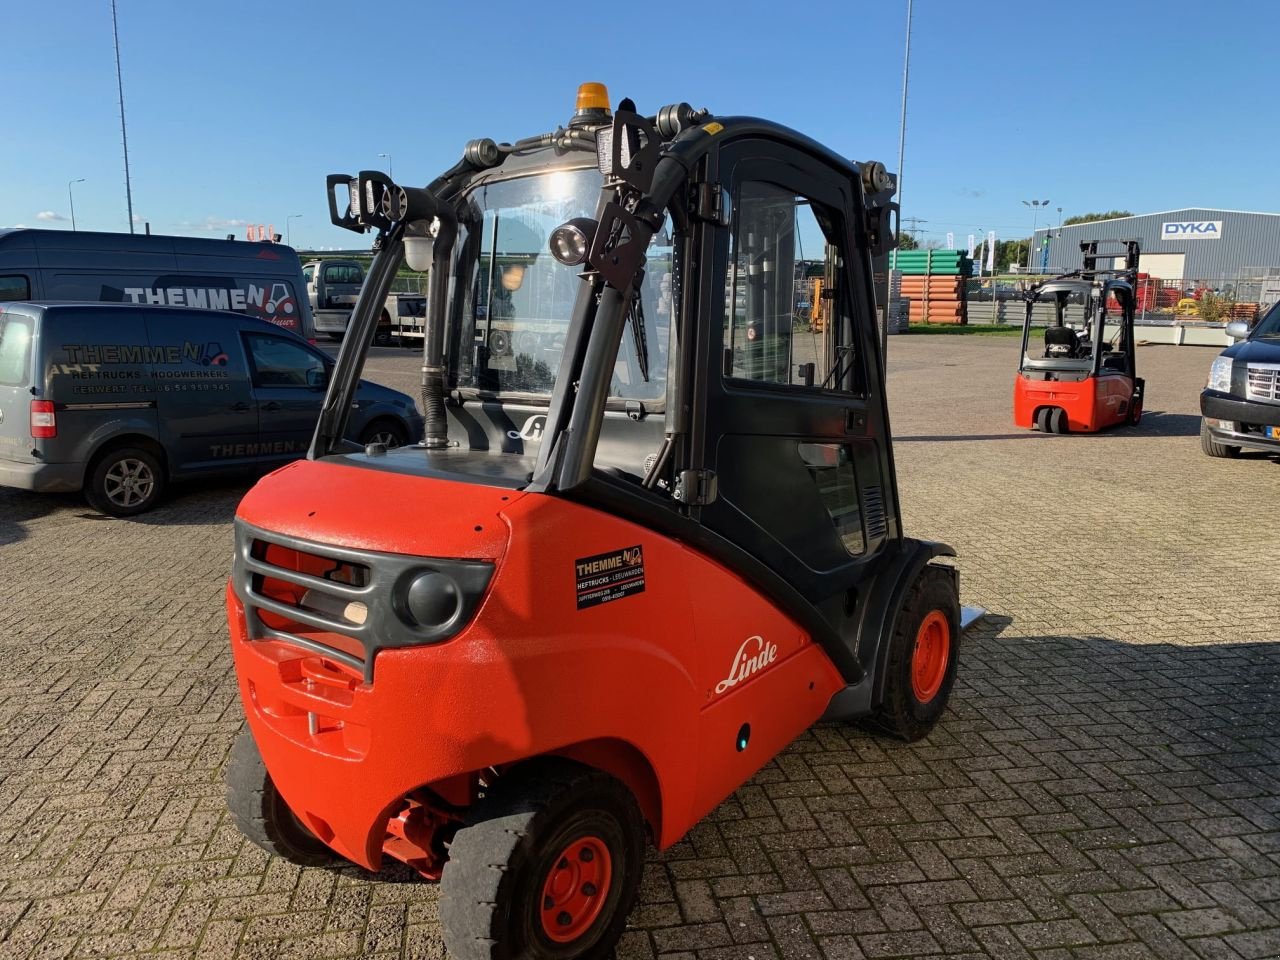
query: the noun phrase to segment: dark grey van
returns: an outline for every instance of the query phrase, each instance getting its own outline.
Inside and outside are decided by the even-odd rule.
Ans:
[[[90,504],[105,513],[125,517],[151,508],[170,479],[273,467],[304,455],[312,437],[333,361],[306,341],[267,322],[236,313],[111,304],[11,302],[0,307],[0,485],[45,492],[83,491]],[[422,421],[411,396],[362,380],[349,427],[349,438],[364,443],[402,444],[421,437]]]
[[[316,336],[299,258],[292,248],[274,243],[123,233],[28,229],[0,229],[0,301],[30,300],[49,301],[83,300],[230,310],[255,316],[310,339]]]

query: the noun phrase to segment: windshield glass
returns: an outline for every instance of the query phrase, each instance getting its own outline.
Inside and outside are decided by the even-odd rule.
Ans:
[[[597,168],[558,171],[480,185],[462,203],[455,265],[454,344],[456,387],[486,392],[549,396],[554,386],[583,267],[558,264],[548,250],[550,232],[573,217],[594,217],[603,181]],[[632,322],[624,332],[610,394],[619,399],[656,400],[664,396],[667,343],[672,302],[670,241],[660,233],[650,246],[646,278],[641,290],[639,313],[643,314],[643,350],[638,349]],[[640,360],[642,351],[648,353],[648,380]]]
[[[1253,338],[1280,338],[1280,302],[1271,307],[1267,314],[1257,324],[1252,334]]]

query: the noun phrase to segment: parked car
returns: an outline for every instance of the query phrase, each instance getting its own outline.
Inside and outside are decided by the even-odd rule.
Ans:
[[[1201,395],[1201,445],[1204,453],[1212,457],[1235,457],[1244,448],[1280,453],[1280,304],[1276,304],[1251,330],[1245,321],[1233,321],[1226,326],[1227,333],[1238,341],[1223,351],[1212,363],[1207,385]]]
[[[310,306],[300,292],[304,287],[302,268],[296,253],[291,247],[273,243],[122,233],[29,229],[0,230],[0,301],[94,301],[229,310],[260,318],[309,339],[315,337]]]
[[[302,339],[267,322],[234,313],[110,304],[13,302],[0,311],[0,485],[41,492],[83,492],[91,505],[107,515],[130,516],[152,508],[170,480],[272,467],[306,454],[334,361]],[[411,396],[362,380],[346,435],[357,442],[401,445],[421,435],[422,421]]]
[[[348,259],[313,260],[303,266],[303,275],[305,279],[308,299],[314,317],[317,334],[327,336],[330,340],[340,341],[345,333],[349,316],[355,304],[364,281],[364,268],[358,261]]]

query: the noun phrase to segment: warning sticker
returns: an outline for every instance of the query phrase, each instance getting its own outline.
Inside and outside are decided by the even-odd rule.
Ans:
[[[643,592],[645,588],[645,574],[641,545],[575,560],[577,610],[581,610],[623,598],[632,594]]]

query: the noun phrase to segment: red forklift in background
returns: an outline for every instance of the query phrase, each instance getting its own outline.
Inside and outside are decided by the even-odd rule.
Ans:
[[[442,883],[440,914],[446,945],[457,960],[568,960],[609,957],[638,893],[646,840],[666,849],[816,720],[859,720],[906,741],[926,736],[943,714],[956,677],[962,609],[951,547],[904,536],[875,318],[871,260],[893,246],[893,181],[879,162],[852,163],[800,134],[762,119],[713,116],[680,103],[644,118],[627,99],[613,113],[602,85],[584,84],[568,126],[512,143],[471,140],[459,162],[424,188],[399,186],[375,171],[329,177],[331,219],[345,229],[376,232],[375,258],[350,321],[308,457],[261,480],[238,505],[233,571],[226,598],[234,660],[247,722],[227,766],[228,808],[242,832],[268,851],[307,865],[341,857],[373,871],[389,856]],[[401,262],[430,273],[423,353],[424,436],[399,448],[345,441],[344,425],[392,278]],[[800,217],[814,218],[830,250],[822,332],[796,322],[794,291]]]
[[[1083,268],[1038,283],[1027,291],[1020,361],[1014,387],[1014,424],[1048,433],[1092,433],[1120,424],[1139,424],[1142,414],[1144,381],[1137,377],[1134,326],[1139,245],[1137,241],[1090,241],[1081,244]],[[1099,243],[1115,242],[1124,246],[1124,267],[1098,268]],[[1032,322],[1036,304],[1050,303],[1054,316],[1040,337]],[[1068,309],[1079,305],[1083,320],[1067,323]]]

